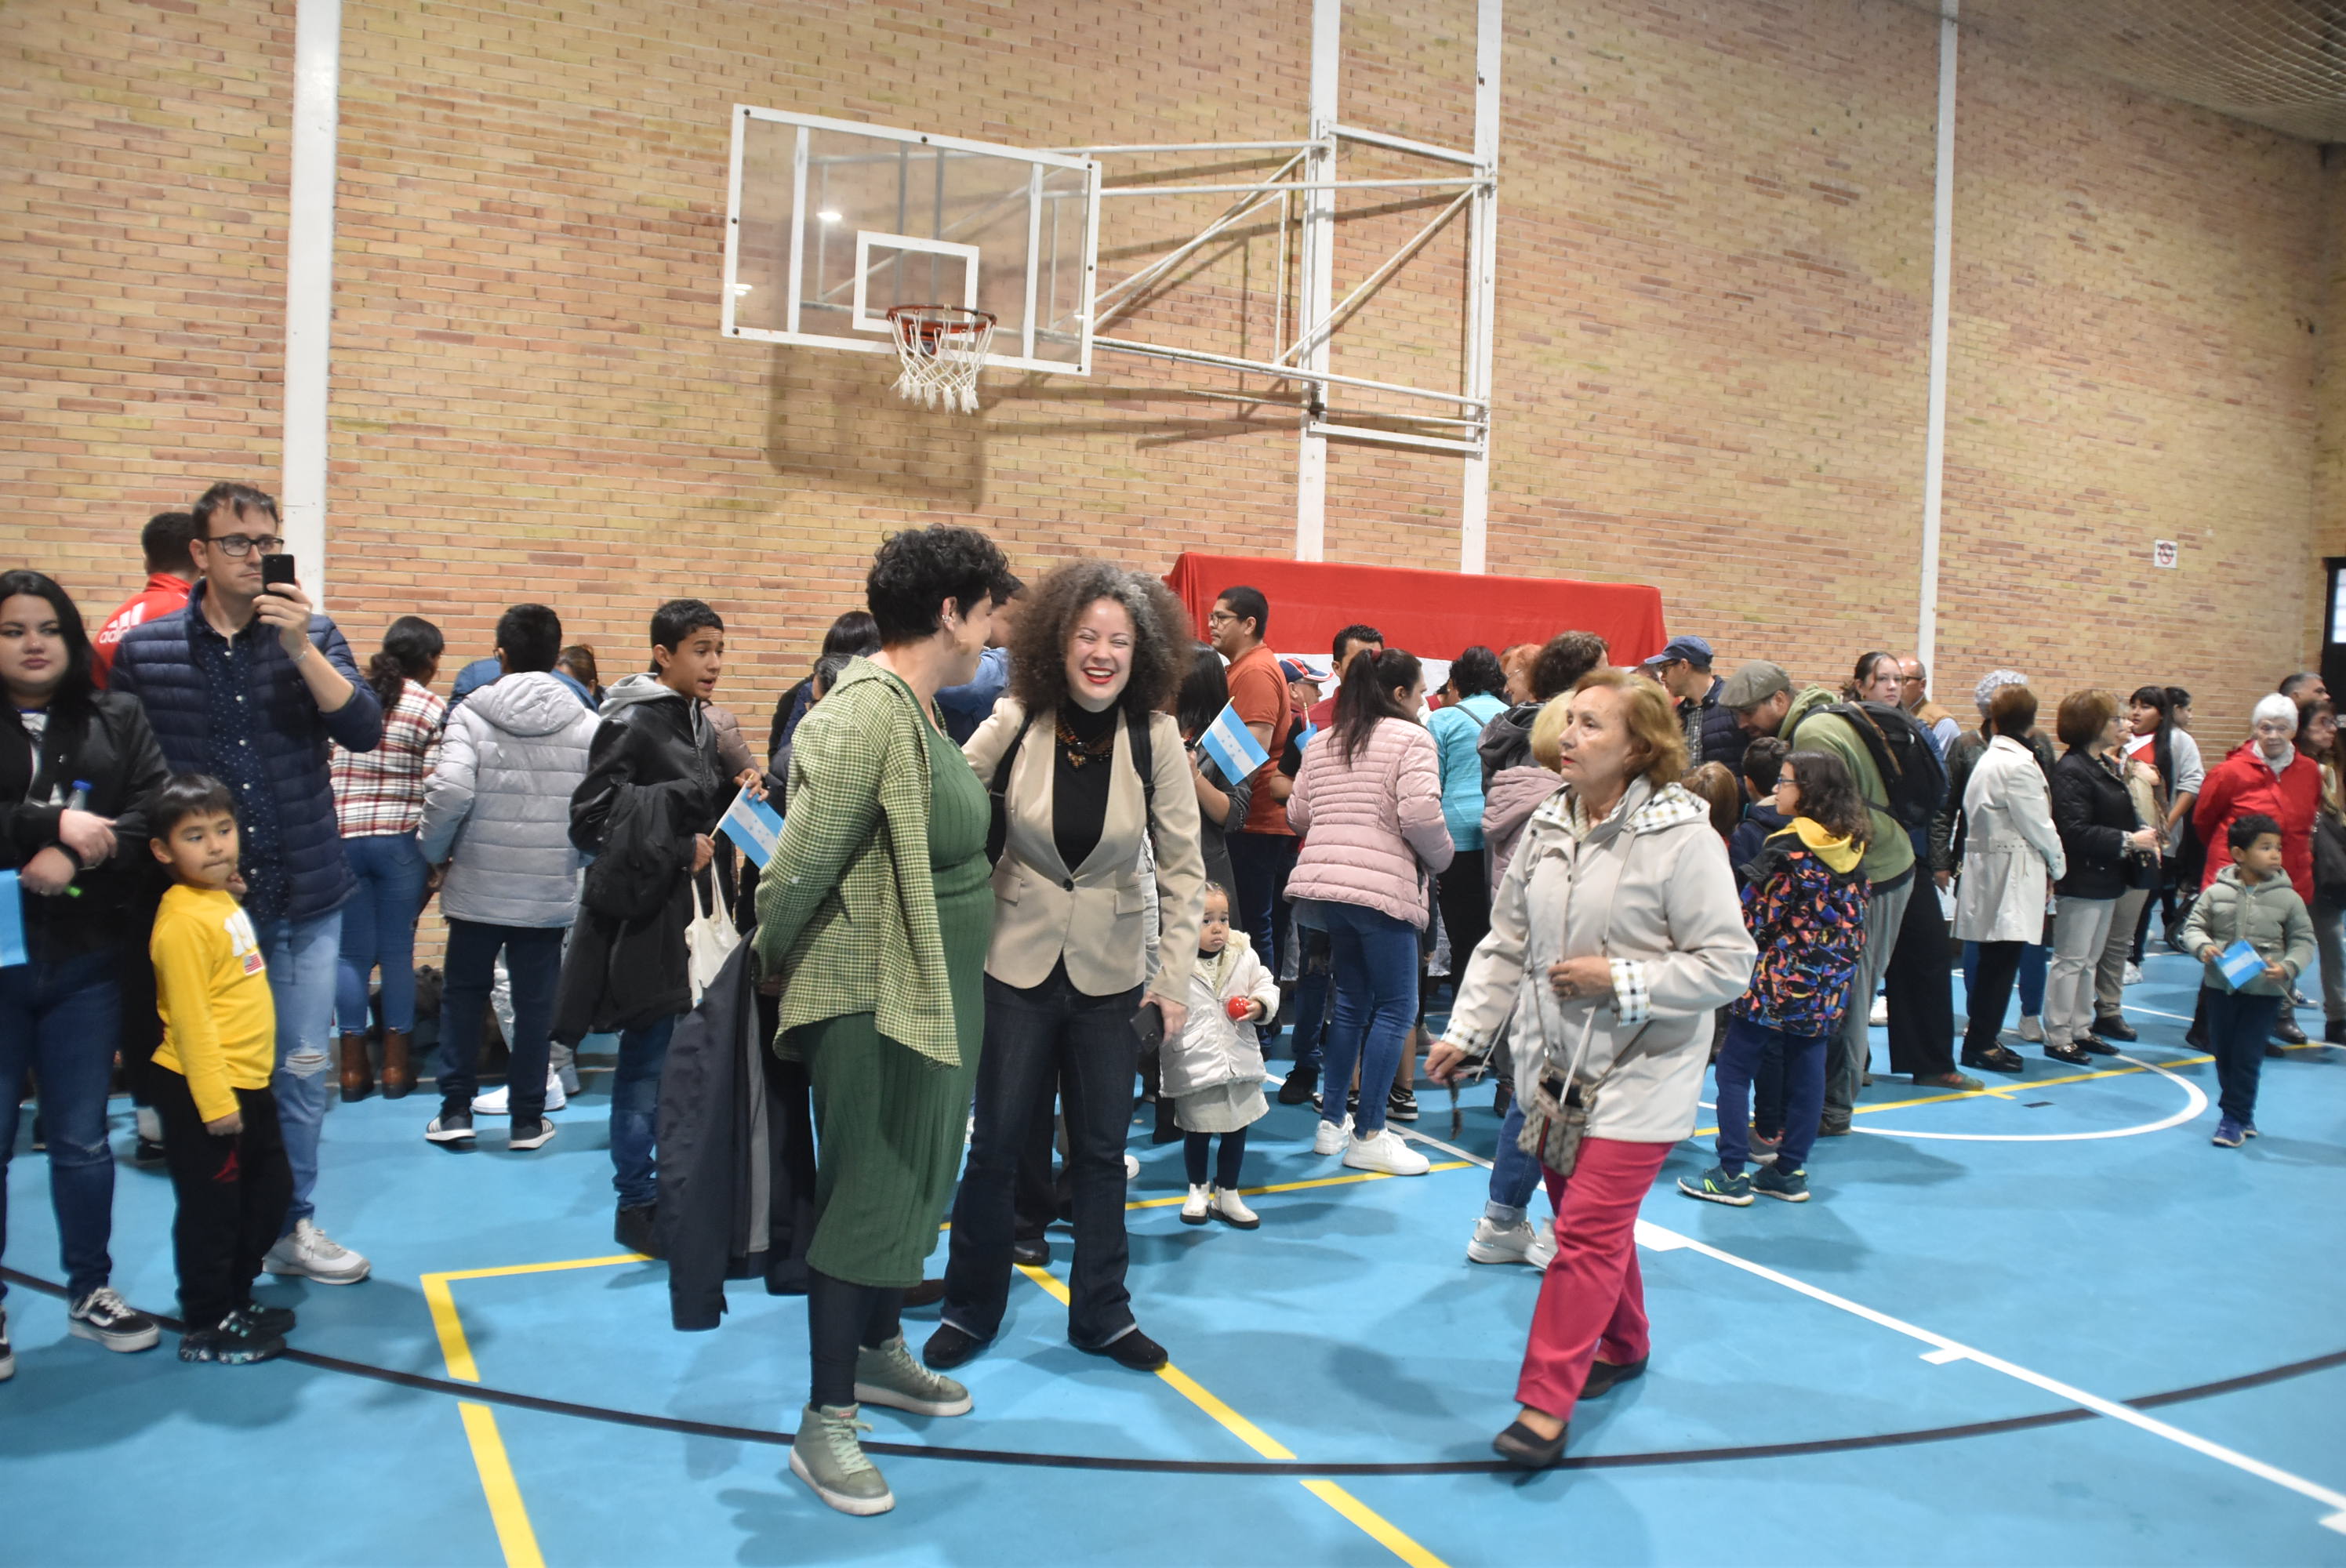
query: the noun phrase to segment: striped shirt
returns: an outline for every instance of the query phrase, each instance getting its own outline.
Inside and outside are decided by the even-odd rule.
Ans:
[[[426,780],[438,753],[447,708],[444,700],[413,681],[405,681],[397,701],[387,708],[381,744],[372,751],[355,754],[337,745],[331,751],[331,779],[342,838],[414,834],[421,820]]]

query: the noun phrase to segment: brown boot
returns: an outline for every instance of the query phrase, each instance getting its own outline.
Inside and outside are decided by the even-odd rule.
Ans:
[[[385,1029],[382,1035],[382,1090],[385,1099],[397,1099],[406,1096],[414,1086],[415,1076],[410,1059],[410,1036],[408,1033]]]
[[[362,1100],[373,1090],[373,1079],[364,1034],[346,1032],[340,1036],[340,1088],[342,1100],[346,1103]]]

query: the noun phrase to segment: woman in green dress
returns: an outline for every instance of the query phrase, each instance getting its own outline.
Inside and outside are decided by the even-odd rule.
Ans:
[[[934,693],[973,678],[997,606],[1019,590],[1002,552],[976,530],[943,526],[895,534],[877,551],[866,594],[883,644],[877,655],[853,661],[794,735],[786,827],[759,886],[756,949],[762,968],[785,981],[776,1051],[804,1064],[812,1089],[819,1151],[808,1304],[813,1386],[794,1441],[790,1468],[830,1506],[857,1516],[887,1512],[894,1498],[859,1441],[861,1407],[870,1403],[935,1417],[966,1413],[972,1403],[963,1385],[926,1369],[908,1353],[899,1320],[904,1289],[920,1282],[957,1175],[984,1030],[984,968],[994,908],[986,850],[991,799],[941,725]]]

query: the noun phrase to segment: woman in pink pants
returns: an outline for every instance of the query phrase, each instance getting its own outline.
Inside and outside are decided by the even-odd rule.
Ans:
[[[1560,1460],[1574,1405],[1643,1371],[1650,1348],[1634,1237],[1637,1214],[1671,1145],[1693,1134],[1716,1009],[1743,993],[1756,958],[1721,840],[1709,829],[1708,808],[1676,783],[1686,763],[1682,732],[1662,688],[1620,669],[1599,668],[1574,690],[1560,746],[1564,789],[1533,814],[1496,891],[1490,932],[1469,965],[1444,1038],[1427,1057],[1428,1074],[1445,1083],[1513,1018],[1517,1094],[1528,1110],[1545,1080],[1587,1106],[1587,1124],[1570,1174],[1544,1173],[1557,1212],[1557,1250],[1544,1277],[1517,1390],[1520,1415],[1494,1441],[1497,1452],[1520,1468],[1542,1469]]]

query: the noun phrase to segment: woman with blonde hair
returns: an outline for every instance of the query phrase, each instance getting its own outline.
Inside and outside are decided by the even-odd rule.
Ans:
[[[1556,1252],[1545,1271],[1517,1390],[1521,1413],[1494,1441],[1498,1453],[1520,1468],[1542,1469],[1560,1460],[1574,1405],[1643,1371],[1649,1338],[1635,1252],[1637,1212],[1673,1145],[1693,1134],[1717,1008],[1744,993],[1756,959],[1722,840],[1710,828],[1708,809],[1676,782],[1685,767],[1684,733],[1662,688],[1625,670],[1603,668],[1576,685],[1558,744],[1563,789],[1535,811],[1500,884],[1490,934],[1469,965],[1444,1038],[1428,1056],[1428,1075],[1447,1083],[1513,1019],[1517,1085],[1557,1209]]]

